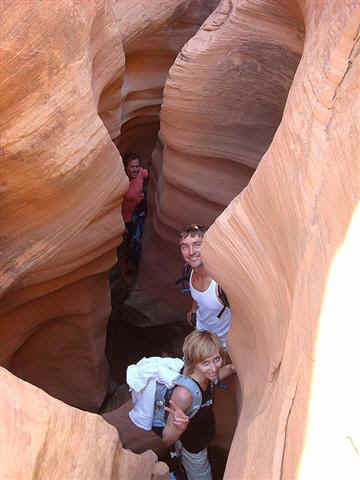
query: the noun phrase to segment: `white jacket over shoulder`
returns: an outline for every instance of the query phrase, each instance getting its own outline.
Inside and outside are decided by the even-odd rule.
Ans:
[[[133,406],[132,410],[129,412],[129,416],[133,423],[144,430],[151,430],[154,410],[154,406],[156,386],[157,382],[163,383],[169,388],[173,387],[175,381],[178,377],[183,366],[183,362],[180,358],[158,357],[145,357],[136,364],[130,365],[127,369],[127,383],[130,388],[132,396]]]

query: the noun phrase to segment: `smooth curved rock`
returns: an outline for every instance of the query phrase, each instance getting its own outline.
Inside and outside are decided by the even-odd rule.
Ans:
[[[26,2],[5,2],[3,28],[1,34],[1,106],[2,116],[1,135],[2,141],[1,170],[3,174],[3,196],[0,219],[2,225],[1,290],[0,324],[2,341],[1,364],[10,368],[18,375],[33,381],[59,398],[84,408],[95,409],[101,404],[106,388],[106,362],[104,357],[105,321],[110,309],[108,284],[103,272],[109,269],[116,259],[115,247],[120,242],[123,226],[119,213],[120,198],[127,185],[118,154],[98,113],[100,98],[108,84],[121,77],[124,65],[124,56],[118,27],[105,3],[92,4],[75,7],[72,2]],[[65,354],[67,361],[61,366]]]
[[[174,282],[181,276],[182,260],[176,246],[177,240],[176,231],[190,223],[197,222],[209,226],[229,203],[248,183],[263,154],[267,149],[280,122],[287,95],[302,52],[304,25],[299,9],[294,5],[278,2],[237,2],[223,1],[201,27],[199,31],[184,47],[171,68],[164,90],[159,141],[153,154],[152,185],[151,197],[153,217],[153,228],[148,224],[144,239],[144,257],[136,289],[127,302],[148,316],[152,324],[183,320],[189,303]]]
[[[116,260],[116,247],[122,239],[123,224],[120,213],[120,202],[127,185],[120,157],[99,114],[103,115],[105,123],[107,88],[121,80],[124,69],[124,53],[121,42],[120,27],[113,14],[110,1],[75,5],[72,1],[46,2],[6,2],[3,7],[4,21],[0,37],[2,55],[0,77],[2,198],[0,220],[2,225],[0,290],[2,295],[0,310],[0,324],[2,343],[0,362],[21,377],[32,381],[53,395],[82,408],[97,409],[103,400],[107,384],[107,366],[104,353],[106,319],[110,310],[109,288],[105,273]]]
[[[159,113],[163,98],[163,89],[169,70],[182,47],[197,31],[202,24],[218,4],[220,0],[190,0],[184,1],[174,0],[165,2],[157,0],[150,3],[142,1],[133,2],[130,7],[127,2],[116,2],[115,11],[123,26],[123,39],[126,58],[126,68],[122,90],[122,102],[121,135],[115,141],[121,153],[128,151],[134,151],[140,155],[146,164],[150,161],[156,141],[159,128]]]
[[[167,22],[173,22],[183,15],[190,3],[183,0],[156,1],[144,16],[144,2],[127,3],[110,0],[77,4],[69,0],[63,0],[54,5],[49,1],[25,2],[18,0],[3,4],[4,24],[0,35],[1,59],[0,87],[1,107],[1,169],[3,178],[0,220],[2,224],[0,295],[0,330],[2,341],[0,364],[42,388],[52,395],[78,407],[97,411],[101,404],[107,388],[108,376],[104,349],[107,319],[110,312],[110,298],[107,273],[116,261],[116,248],[122,241],[121,199],[128,185],[119,154],[110,138],[119,134],[124,113],[124,92],[125,52],[128,56],[131,48],[141,48],[142,37],[156,50],[162,41],[170,41],[171,29],[158,38],[156,32]],[[180,40],[175,35],[171,49],[175,51]],[[162,83],[169,65],[165,65],[160,76]]]
[[[243,407],[227,466],[226,479],[267,479],[358,478],[360,473],[359,454],[360,428],[357,421],[360,395],[356,379],[360,359],[358,345],[358,295],[355,287],[358,270],[355,259],[360,237],[358,208],[360,193],[358,152],[359,96],[359,40],[360,6],[354,2],[343,4],[330,0],[322,3],[307,2],[303,4],[306,32],[303,55],[290,91],[283,119],[270,148],[266,153],[248,187],[229,206],[207,233],[203,251],[207,267],[224,286],[230,297],[234,319],[230,335],[230,353],[237,366],[244,396]]]
[[[208,225],[248,183],[262,156],[268,147],[279,124],[289,89],[301,55],[303,43],[303,24],[288,7],[280,2],[265,2],[223,1],[198,32],[185,46],[169,72],[169,77],[164,90],[164,99],[161,115],[161,126],[160,137],[165,147],[163,154],[162,187],[158,192],[157,228],[160,233],[161,223],[167,225],[168,216],[178,225],[192,223],[197,216]],[[174,201],[183,208],[170,215]],[[257,15],[263,19],[257,21]]]
[[[235,317],[230,335],[230,353],[236,364],[244,396],[241,415],[232,446],[225,479],[358,478],[360,430],[356,422],[360,397],[357,386],[358,346],[357,269],[359,181],[358,151],[359,95],[359,40],[360,7],[354,2],[323,1],[225,0],[178,57],[166,86],[160,139],[154,157],[154,229],[163,264],[157,259],[158,268],[167,274],[153,289],[162,292],[174,280],[175,230],[188,221],[211,222],[253,177],[244,191],[232,202],[207,233],[203,251],[208,268],[227,290]],[[60,397],[95,410],[105,390],[106,372],[103,353],[104,327],[109,307],[106,271],[111,267],[122,231],[119,207],[127,182],[108,130],[116,136],[124,55],[114,3],[93,2],[87,4],[36,2],[4,1],[0,68],[2,202],[1,207],[1,362],[38,383],[50,374],[37,369],[61,364],[70,351],[78,353],[76,375],[67,364],[55,383]],[[50,416],[50,397],[1,370],[1,476],[24,478],[37,467],[33,476],[41,478],[58,467],[59,478],[74,476],[73,466],[63,461],[69,457],[88,478],[97,478],[104,468],[111,478],[138,456],[121,457],[116,432],[98,417],[71,409],[59,402]],[[45,432],[53,432],[56,424],[56,435],[47,446]],[[93,374],[92,385],[78,383]],[[85,467],[75,463],[83,451]],[[108,464],[109,446],[115,460]],[[132,28],[123,36],[131,40]],[[284,113],[284,102],[293,79]],[[171,2],[171,19],[176,9]],[[83,339],[81,348],[74,340]]]
[[[135,479],[164,480],[168,479],[168,467],[158,462],[155,454],[150,451],[137,455],[127,450],[123,449],[115,429],[97,415],[80,411],[52,398],[37,388],[15,377],[0,367],[0,383],[1,387],[0,410],[1,423],[0,436],[0,477],[8,480],[50,478],[54,480],[72,479],[81,480],[122,480]]]
[[[125,40],[125,49],[127,56],[127,70],[124,83],[124,117],[121,137],[115,141],[121,151],[133,150],[140,154],[144,163],[148,162],[152,151],[151,190],[161,196],[163,188],[162,161],[162,150],[159,142],[155,143],[159,126],[158,116],[162,100],[162,93],[168,71],[185,42],[192,37],[218,4],[220,0],[193,1],[186,4],[186,10],[177,9],[175,18],[162,29],[155,33],[151,32],[151,41],[148,35],[143,38],[137,39],[129,35],[130,40]],[[151,223],[158,223],[158,213],[150,208],[149,219],[154,212],[154,220],[148,220],[144,238],[144,255],[136,287],[126,302],[149,318],[149,324],[159,324],[182,321],[189,301],[179,290],[175,282],[181,275],[183,265],[178,253],[169,244],[164,227],[160,237],[154,232]],[[167,198],[162,202],[176,208],[179,204],[178,192],[171,192],[171,199]],[[155,204],[153,194],[149,193],[152,198],[151,203]],[[193,111],[195,120],[197,113]],[[140,144],[138,138],[143,139]],[[170,216],[167,221],[172,222]]]

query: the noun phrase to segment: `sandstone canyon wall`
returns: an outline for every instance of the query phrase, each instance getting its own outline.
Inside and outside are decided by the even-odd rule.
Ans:
[[[360,429],[358,419],[359,390],[355,380],[359,356],[355,342],[358,337],[356,292],[352,285],[357,273],[358,214],[357,209],[360,193],[358,179],[358,66],[360,10],[357,2],[326,1],[321,2],[239,1],[222,3],[196,35],[184,48],[169,73],[161,115],[160,141],[154,155],[157,182],[154,191],[154,229],[160,238],[157,259],[167,249],[166,242],[176,242],[173,232],[187,222],[210,223],[228,202],[244,187],[269,144],[281,118],[281,126],[249,185],[218,219],[207,235],[204,252],[208,268],[230,294],[234,317],[230,340],[231,354],[238,368],[243,392],[243,406],[225,477],[230,479],[329,478],[358,478]],[[210,57],[222,40],[226,54]],[[282,108],[296,70],[283,118]],[[221,168],[216,169],[218,159],[222,159]]]
[[[164,92],[159,140],[153,154],[152,189],[151,199],[153,216],[153,224],[148,223],[144,241],[145,255],[136,288],[126,303],[145,313],[151,323],[164,323],[183,320],[189,303],[174,282],[181,274],[182,261],[176,245],[176,232],[183,226],[193,222],[209,226],[236,195],[247,185],[261,158],[268,147],[279,124],[289,89],[302,52],[304,36],[304,21],[296,2],[240,2],[222,1],[214,12],[204,23],[197,34],[186,44],[170,69]]]
[[[122,240],[123,224],[120,212],[121,200],[128,184],[118,152],[111,140],[119,135],[122,124],[128,120],[126,109],[128,76],[123,89],[128,44],[141,45],[143,34],[149,43],[158,31],[166,32],[164,50],[171,51],[171,59],[154,66],[158,71],[155,103],[161,101],[159,94],[168,68],[178,49],[197,28],[199,14],[204,16],[214,2],[203,3],[177,0],[146,2],[94,1],[26,2],[3,2],[3,28],[0,35],[1,61],[1,171],[2,181],[1,214],[1,303],[0,308],[1,364],[18,376],[38,385],[52,395],[78,407],[96,411],[103,401],[107,386],[107,366],[104,350],[107,319],[110,311],[108,271],[116,261],[116,248]],[[154,457],[147,455],[144,460],[123,452],[114,431],[98,418],[79,414],[41,394],[27,395],[16,379],[3,373],[1,383],[5,407],[1,414],[4,438],[1,442],[2,472],[10,478],[43,478],[53,471],[53,478],[108,478],[144,478],[144,469],[150,479]],[[5,443],[22,430],[22,424],[11,421],[11,408],[13,404],[20,419],[32,416],[23,438]],[[90,417],[100,427],[103,443],[110,442],[114,448],[99,450],[97,460],[93,459],[98,428],[88,427]],[[76,440],[89,436],[89,442],[84,449],[88,449],[78,463],[68,454],[73,449],[76,457]],[[53,410],[53,418],[36,427],[38,412],[48,402],[44,409]],[[196,10],[194,22],[190,11],[182,31],[180,19],[191,5]],[[48,423],[64,423],[64,434],[46,427]],[[20,453],[30,440],[33,447],[23,462]],[[171,26],[177,20],[180,25],[171,45]],[[26,406],[15,406],[22,396],[29,402]],[[54,442],[54,450],[41,440]],[[131,88],[138,90],[135,81]]]
[[[225,479],[267,479],[360,478],[359,452],[360,430],[358,409],[360,394],[356,379],[359,362],[358,294],[355,286],[358,273],[357,248],[359,241],[359,219],[358,208],[360,196],[359,169],[359,41],[360,3],[331,0],[325,2],[300,1],[306,31],[303,55],[290,91],[282,122],[269,149],[263,158],[249,185],[216,221],[207,234],[203,252],[208,267],[229,293],[234,317],[230,338],[231,355],[237,366],[244,396],[242,411],[230,454]]]
[[[121,135],[115,137],[115,141],[121,153],[128,151],[134,151],[139,154],[146,165],[150,161],[159,128],[159,113],[162,102],[163,90],[168,72],[176,57],[187,40],[195,34],[203,22],[216,7],[220,0],[193,0],[185,2],[159,3],[150,9],[156,11],[157,17],[150,11],[148,2],[136,1],[130,7],[128,2],[115,2],[115,11],[122,24],[122,34],[126,65],[123,84],[121,92],[122,104],[120,124],[121,128]],[[147,16],[143,15],[143,11],[147,11]],[[152,14],[152,23],[148,18]]]
[[[0,363],[17,375],[43,388],[49,393],[73,405],[90,410],[97,410],[103,401],[107,386],[107,365],[104,353],[106,326],[111,307],[107,272],[116,261],[116,247],[121,243],[123,228],[120,205],[128,184],[119,154],[111,139],[119,136],[123,119],[128,121],[129,85],[136,92],[138,82],[132,75],[131,60],[123,89],[127,49],[140,44],[144,36],[148,45],[153,34],[157,46],[164,40],[164,51],[180,49],[181,37],[191,35],[188,31],[174,33],[174,43],[171,47],[171,26],[194,2],[173,0],[153,2],[150,9],[142,2],[92,1],[87,3],[65,0],[57,3],[36,1],[31,4],[20,1],[3,3],[4,23],[1,35],[1,168],[2,174],[1,237],[1,279],[0,332],[2,344]],[[161,86],[169,64],[153,66],[159,77],[154,82],[145,75],[150,92],[156,82],[159,102]],[[168,33],[156,40],[158,30]]]
[[[1,168],[2,172],[1,245],[1,302],[0,333],[2,345],[0,363],[17,375],[41,387],[54,396],[86,409],[97,409],[104,397],[107,373],[104,352],[106,322],[111,306],[106,272],[116,260],[116,247],[121,240],[123,225],[119,211],[122,196],[127,186],[119,155],[98,112],[102,94],[107,85],[121,81],[124,68],[124,55],[119,27],[108,3],[91,1],[86,5],[79,2],[30,2],[17,1],[4,3],[1,39]]]
[[[168,480],[168,469],[166,465],[156,461],[156,455],[150,451],[137,455],[122,448],[116,430],[97,415],[83,412],[54,399],[39,389],[17,378],[1,367],[0,372],[1,391],[0,404],[1,427],[0,432],[0,478],[10,480],[41,479],[62,480],[66,479],[87,480],[128,480],[133,479],[156,480]]]
[[[360,13],[359,2],[334,0],[224,0],[184,48],[171,69],[164,92],[160,136],[153,157],[152,199],[153,225],[148,228],[144,246],[147,251],[139,282],[149,286],[149,272],[153,271],[153,291],[167,294],[151,302],[150,315],[161,320],[181,318],[182,298],[165,303],[177,269],[175,232],[183,223],[197,221],[210,224],[245,186],[207,233],[204,251],[207,266],[228,292],[234,316],[229,345],[243,389],[243,406],[227,467],[226,479],[358,478],[360,431],[358,424],[357,352],[356,249],[359,242],[357,205],[360,192],[358,162],[359,85],[358,40]],[[150,150],[165,68],[170,62],[170,47],[150,76],[149,92],[138,74],[137,48],[152,51],[152,45],[142,46],[142,38],[155,38],[154,50],[167,31],[167,22],[178,22],[191,2],[175,1],[143,2],[99,1],[15,1],[3,3],[3,28],[0,35],[1,174],[1,365],[53,395],[81,408],[97,410],[105,394],[107,375],[104,354],[105,329],[110,306],[107,272],[115,261],[123,229],[120,213],[121,198],[127,186],[119,154],[112,141],[124,127],[123,149],[135,144],[136,130],[149,133],[144,152]],[[1,469],[10,478],[44,478],[55,463],[59,478],[144,478],[143,469],[151,473],[155,460],[150,453],[137,458],[121,449],[116,432],[97,416],[67,406],[1,370]],[[78,437],[87,440],[81,467],[72,456]],[[127,53],[129,60],[129,76],[125,74]],[[20,466],[15,456],[27,456]],[[133,463],[134,470],[117,471]],[[163,301],[164,309],[153,307]]]

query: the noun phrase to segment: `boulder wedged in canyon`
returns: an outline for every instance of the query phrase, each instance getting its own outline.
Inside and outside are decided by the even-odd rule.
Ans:
[[[360,357],[358,345],[358,324],[359,312],[357,286],[358,264],[356,260],[360,238],[359,221],[360,180],[359,161],[360,86],[359,39],[360,7],[358,3],[329,0],[325,2],[302,2],[306,33],[303,55],[290,91],[282,121],[273,141],[248,186],[229,206],[207,233],[203,249],[206,266],[224,286],[232,305],[233,321],[229,339],[230,353],[237,366],[243,393],[243,406],[228,461],[225,479],[267,480],[271,479],[360,478],[359,454],[360,430],[358,419],[359,391],[357,380]]]
[[[54,480],[73,479],[82,480],[127,480],[131,479],[166,480],[168,476],[168,467],[157,460],[156,456],[151,450],[137,455],[123,448],[115,429],[103,420],[99,415],[83,412],[51,397],[36,387],[17,378],[4,369],[0,367],[0,384],[1,388],[0,409],[1,424],[0,435],[0,477],[4,479],[39,479],[50,478]]]

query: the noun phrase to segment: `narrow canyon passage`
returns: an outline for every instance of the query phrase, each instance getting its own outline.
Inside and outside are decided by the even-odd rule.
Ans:
[[[158,355],[162,352],[180,356],[182,340],[188,331],[184,321],[190,298],[180,294],[175,282],[182,269],[182,260],[177,247],[176,230],[185,224],[196,222],[209,226],[229,203],[249,182],[263,154],[269,146],[281,119],[288,92],[302,52],[304,27],[297,16],[299,12],[282,6],[283,24],[277,20],[278,10],[268,9],[269,22],[276,20],[279,40],[260,26],[257,33],[262,39],[262,49],[258,49],[258,44],[245,33],[243,38],[237,38],[238,45],[236,49],[223,40],[219,31],[208,45],[203,37],[229,13],[220,8],[183,49],[190,52],[177,57],[169,72],[161,101],[160,128],[158,133],[157,116],[146,115],[145,123],[141,114],[133,113],[131,121],[123,126],[123,133],[116,141],[122,154],[129,150],[137,152],[146,164],[151,158],[151,176],[148,194],[149,211],[143,243],[143,256],[137,276],[131,280],[131,288],[126,293],[125,304],[118,305],[116,299],[124,296],[123,288],[124,280],[114,280],[113,297],[113,310],[108,329],[108,355],[118,381],[124,381],[124,370],[128,364],[137,361],[144,355]],[[234,395],[230,400],[223,396],[219,399],[217,416],[219,435],[214,443],[212,455],[217,462],[217,478],[222,478],[226,459],[237,419],[237,414]],[[240,62],[236,70],[220,82],[212,65],[214,58],[231,58],[231,62]],[[119,387],[110,403],[114,406],[128,398],[126,389]],[[122,411],[118,416],[115,411],[105,414],[106,418],[119,428],[124,419]],[[226,114],[226,140],[220,130]],[[197,40],[206,46],[202,50],[192,46]],[[213,136],[212,143],[203,144],[204,137]],[[193,84],[193,75],[200,82],[198,87]],[[118,349],[123,338],[127,348]],[[229,91],[229,98],[220,95],[222,91]],[[213,95],[211,87],[219,93],[219,99]],[[202,77],[207,85],[206,90],[201,82]],[[198,135],[199,123],[203,131]],[[289,42],[285,48],[284,37]],[[248,15],[255,14],[249,9]]]
[[[126,366],[146,355],[180,355],[182,341],[188,330],[184,320],[190,301],[175,284],[183,266],[176,234],[185,224],[198,223],[209,226],[201,251],[207,271],[225,288],[233,315],[228,347],[242,390],[240,417],[225,391],[216,402],[217,435],[211,449],[217,463],[215,477],[227,480],[306,480],[314,478],[359,478],[359,429],[356,420],[360,396],[356,386],[358,354],[357,247],[359,243],[359,41],[360,7],[356,1],[322,0],[99,0],[95,1],[5,0],[0,38],[0,225],[0,387],[0,477],[12,479],[163,480],[167,473],[150,448],[161,455],[159,439],[143,437],[131,452],[126,447],[133,438],[124,406],[129,395],[124,382]],[[134,151],[151,170],[147,193],[148,207],[142,257],[136,275],[124,275],[122,203],[129,184],[121,158],[127,151]]]

